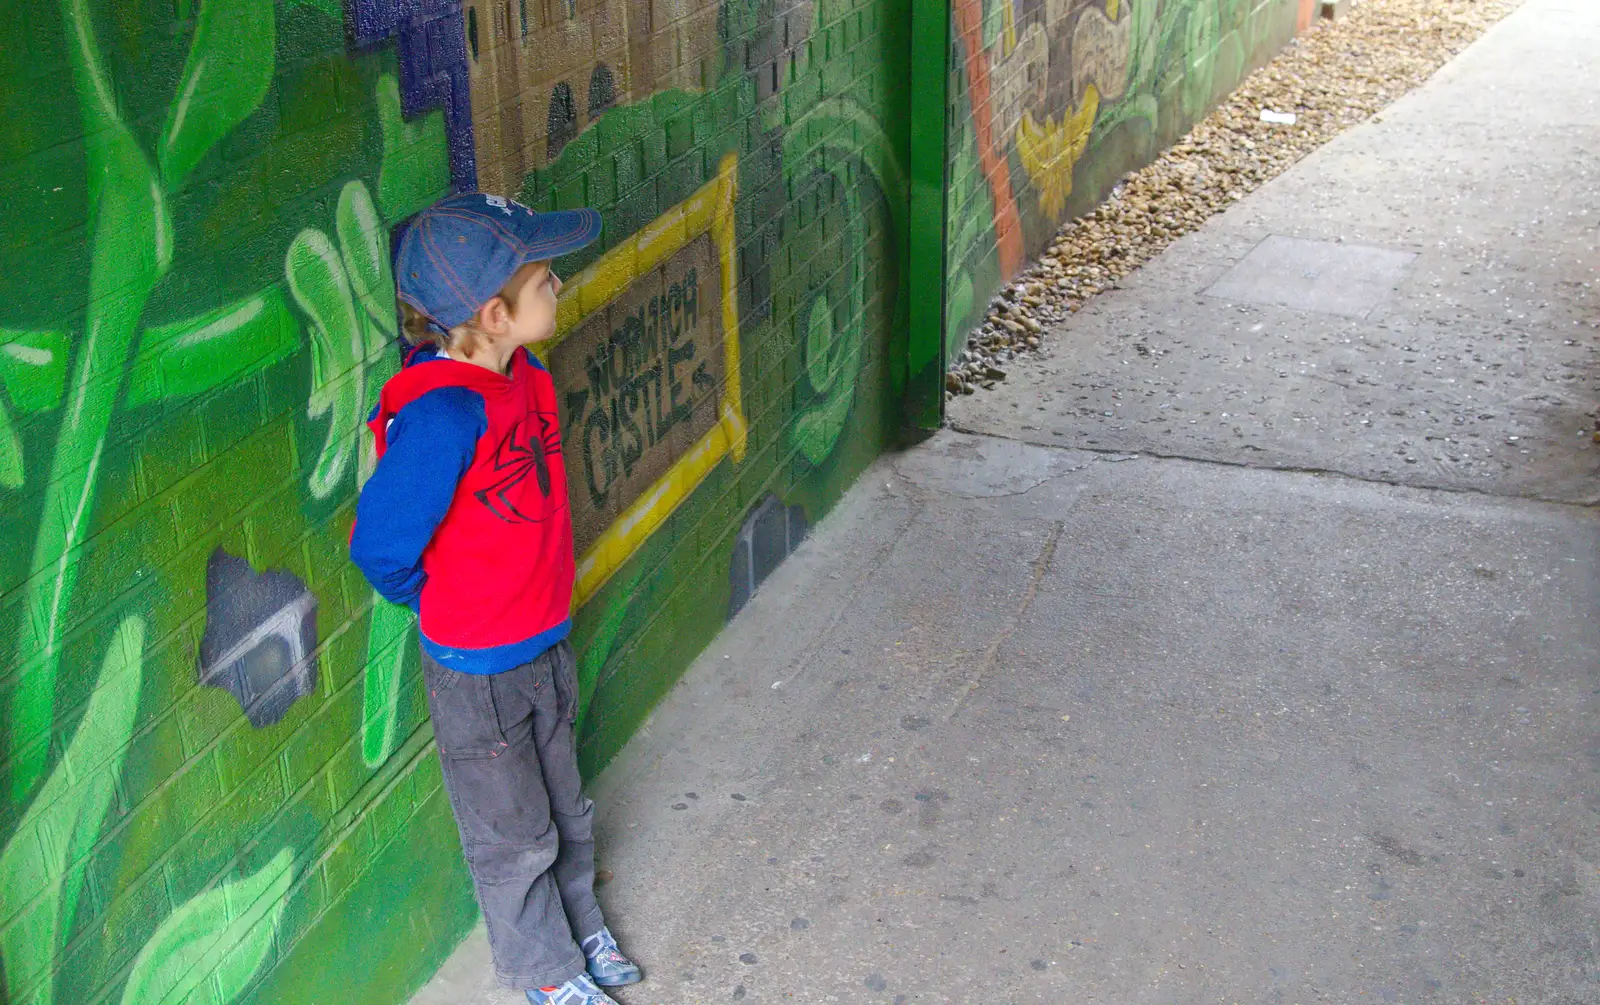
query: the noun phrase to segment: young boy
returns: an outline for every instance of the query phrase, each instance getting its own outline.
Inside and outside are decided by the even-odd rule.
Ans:
[[[559,282],[550,260],[590,244],[600,233],[600,216],[592,210],[539,214],[505,198],[471,193],[445,198],[417,216],[400,240],[396,257],[397,289],[411,350],[404,369],[383,386],[372,422],[379,464],[359,496],[350,557],[382,596],[418,611],[425,685],[448,794],[502,984],[522,990],[534,1005],[616,1005],[599,987],[638,982],[641,971],[618,951],[594,896],[593,804],[582,793],[574,742],[577,689],[574,655],[567,639],[574,572],[573,540],[554,386],[548,372],[525,347],[553,336]]]

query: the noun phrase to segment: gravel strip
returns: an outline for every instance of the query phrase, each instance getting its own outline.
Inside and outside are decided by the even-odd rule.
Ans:
[[[1363,0],[1339,20],[1317,22],[1262,69],[1249,76],[1225,102],[1149,166],[1125,176],[1098,209],[1063,226],[1044,255],[993,299],[984,321],[952,363],[946,378],[946,394],[971,393],[1005,378],[1004,364],[1041,346],[1046,330],[1104,289],[1343,130],[1366,119],[1427,78],[1492,25],[1521,4],[1523,0]],[[1292,126],[1261,121],[1262,111],[1294,114]]]

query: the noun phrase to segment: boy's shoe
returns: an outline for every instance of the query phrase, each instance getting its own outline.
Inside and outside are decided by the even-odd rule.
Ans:
[[[587,973],[581,973],[558,988],[550,989],[530,989],[525,992],[528,1001],[533,1005],[619,1005],[607,995],[592,981]]]
[[[603,928],[600,932],[584,941],[581,947],[587,959],[587,971],[596,983],[604,987],[618,987],[638,982],[643,978],[640,968],[620,952],[616,941],[607,928]]]

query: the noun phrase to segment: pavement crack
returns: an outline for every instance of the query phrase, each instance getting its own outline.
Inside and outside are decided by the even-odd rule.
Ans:
[[[976,671],[958,696],[953,706],[945,717],[947,723],[962,709],[969,698],[981,685],[996,664],[1002,647],[1014,633],[1033,605],[1041,583],[1051,567],[1060,539],[1064,532],[1065,522],[1058,520],[1053,522],[1049,533],[1039,553],[1032,564],[1030,580],[1014,612],[1009,616],[986,650]]]
[[[1497,491],[1481,488],[1443,485],[1416,481],[1383,479],[1336,468],[1310,465],[1250,463],[1246,461],[1155,451],[1146,448],[1116,449],[1078,444],[1048,443],[1039,440],[1007,435],[947,420],[947,428],[961,434],[1027,443],[1047,449],[1095,454],[1106,460],[1138,457],[1212,465],[1256,471],[1338,477],[1355,482],[1426,492],[1446,493],[1492,500],[1527,502],[1588,510],[1600,509],[1600,498],[1578,499]]]

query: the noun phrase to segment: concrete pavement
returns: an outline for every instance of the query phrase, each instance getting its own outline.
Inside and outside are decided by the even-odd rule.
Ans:
[[[952,412],[963,427],[879,463],[768,581],[594,786],[608,917],[650,979],[617,995],[624,1005],[730,1002],[1595,1002],[1600,995],[1600,537],[1592,438],[1595,206],[1599,117],[1586,59],[1600,39],[1600,11],[1574,0],[1533,0],[1428,85],[1257,193],[1052,334],[1053,355]],[[1366,245],[1405,254],[1397,292],[1380,280],[1366,309],[1327,314],[1326,301],[1360,284],[1280,273],[1299,308],[1204,295],[1269,235]],[[481,929],[417,997],[418,1005],[518,1002],[492,986]],[[1275,288],[1245,270],[1233,290],[1269,300]]]

